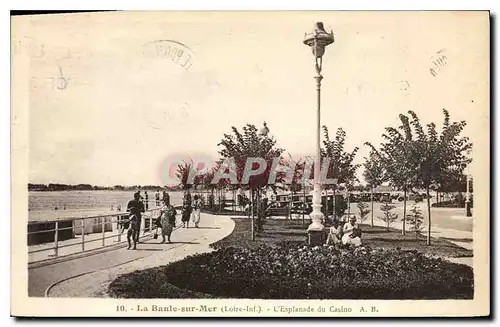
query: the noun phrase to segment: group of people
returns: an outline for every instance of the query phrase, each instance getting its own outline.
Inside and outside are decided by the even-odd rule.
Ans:
[[[349,216],[349,221],[343,224],[338,220],[334,220],[330,228],[326,243],[328,245],[334,245],[339,244],[359,246],[362,245],[361,236],[361,230],[356,220],[356,216]]]
[[[127,209],[129,213],[128,220],[124,221],[124,225],[128,225],[127,235],[128,245],[128,249],[131,249],[133,243],[133,249],[135,250],[139,241],[139,233],[141,229],[142,214],[147,210],[142,197],[139,191],[134,194],[134,199],[128,202]],[[157,231],[154,238],[157,238],[158,230],[161,229],[162,243],[171,242],[171,235],[176,224],[177,209],[170,203],[170,197],[167,192],[164,192],[159,215],[155,221]],[[199,228],[201,209],[201,200],[197,194],[192,200],[190,192],[186,192],[184,196],[182,210],[182,227],[189,228],[189,223],[192,219],[195,228]],[[155,200],[159,203],[159,195],[155,196]]]

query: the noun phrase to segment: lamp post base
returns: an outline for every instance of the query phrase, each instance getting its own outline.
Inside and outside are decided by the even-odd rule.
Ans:
[[[466,202],[466,215],[467,217],[471,217],[472,215],[471,209],[471,205],[470,202]]]
[[[308,244],[311,246],[320,246],[324,244],[326,240],[325,239],[325,233],[321,230],[322,231],[314,230],[309,230],[308,233]]]

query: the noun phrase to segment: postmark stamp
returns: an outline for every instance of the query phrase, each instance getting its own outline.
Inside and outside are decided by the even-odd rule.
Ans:
[[[194,63],[195,55],[194,51],[192,50],[186,45],[181,42],[173,40],[158,40],[150,42],[143,45],[142,50],[142,55],[148,58],[164,59],[169,60],[183,68],[186,71],[190,70]]]
[[[448,63],[448,59],[446,55],[446,49],[442,49],[438,51],[437,51],[436,55],[431,57],[432,63],[430,69],[429,67],[430,72],[433,77],[436,77]]]

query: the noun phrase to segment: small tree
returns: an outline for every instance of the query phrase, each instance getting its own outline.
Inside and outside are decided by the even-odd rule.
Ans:
[[[337,179],[337,184],[324,185],[324,189],[333,189],[333,211],[336,216],[339,217],[338,213],[341,212],[340,216],[344,214],[345,209],[337,210],[337,205],[342,205],[337,203],[336,192],[342,186],[347,187],[357,181],[356,172],[360,165],[353,162],[359,149],[357,146],[350,152],[345,151],[346,133],[342,128],[338,128],[334,140],[330,139],[328,127],[323,126],[324,137],[323,146],[321,149],[321,154],[322,160],[328,158],[330,161],[326,177]],[[345,203],[343,205],[347,209],[347,204]],[[313,175],[316,173],[313,168]]]
[[[415,232],[415,240],[418,241],[418,238],[420,234],[423,229],[423,216],[418,205],[415,203],[410,210],[410,213],[407,215],[409,227],[410,231]]]
[[[386,226],[388,230],[390,226],[390,225],[398,219],[398,214],[393,213],[390,211],[397,207],[393,205],[388,203],[384,203],[381,207],[381,211],[383,211],[383,216],[379,216],[379,220],[380,219],[386,223]]]
[[[363,222],[367,219],[367,215],[372,211],[368,209],[367,210],[368,206],[369,205],[363,202],[358,202],[357,206],[358,208],[361,222]]]
[[[363,163],[364,169],[363,175],[365,180],[369,186],[371,195],[370,199],[371,203],[371,226],[374,226],[373,218],[374,212],[374,208],[373,189],[381,185],[384,180],[384,174],[383,161],[380,153],[376,150],[374,146],[368,142],[364,143],[371,148],[370,153],[368,158],[365,158],[365,162]]]
[[[276,188],[276,183],[281,183],[283,178],[283,174],[278,172],[275,185],[268,183],[272,168],[272,164],[275,158],[283,159],[281,154],[284,152],[284,149],[277,147],[275,138],[269,134],[269,129],[264,122],[264,128],[259,131],[255,125],[251,124],[247,124],[242,127],[242,132],[233,126],[231,129],[231,134],[224,134],[222,140],[217,144],[220,147],[219,154],[221,158],[220,163],[229,158],[234,159],[236,179],[242,184],[250,189],[251,211],[250,217],[254,223],[255,213],[254,209],[260,209],[258,202],[261,194],[267,186],[271,187],[274,191]],[[243,182],[242,178],[244,175],[248,158],[262,158],[266,163],[266,167],[264,172],[260,174],[250,176],[248,181]],[[252,240],[255,240],[255,230],[252,222]],[[252,169],[256,169],[261,166],[256,162],[252,164]]]

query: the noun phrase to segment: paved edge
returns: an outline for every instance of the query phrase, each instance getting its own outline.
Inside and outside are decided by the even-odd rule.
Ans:
[[[140,260],[146,260],[154,254],[144,257],[135,258],[119,264],[113,266],[86,272],[64,278],[60,280],[56,281],[51,284],[45,289],[44,296],[49,298],[51,289],[58,285],[65,283],[77,278],[96,273],[109,271],[118,267],[126,265],[126,264]],[[219,219],[221,218],[227,221],[227,228],[225,233],[217,239],[212,240],[209,242],[204,244],[200,244],[200,251],[194,251],[200,253],[210,251],[211,248],[210,245],[232,234],[235,226],[234,220],[229,216],[221,216],[213,215]],[[178,247],[174,247],[170,249],[164,251],[167,252]],[[195,239],[203,238],[203,234],[202,236],[196,237]],[[148,266],[148,269],[156,267],[154,266]],[[192,254],[187,254],[188,256]]]

